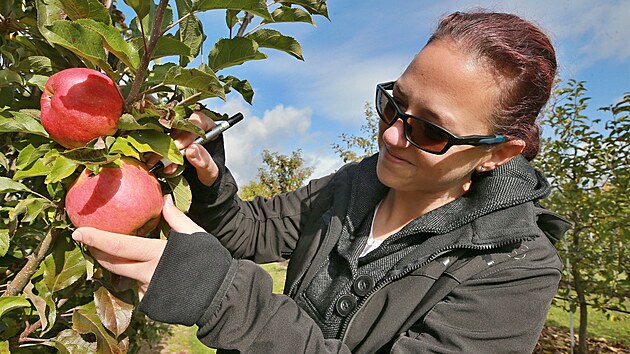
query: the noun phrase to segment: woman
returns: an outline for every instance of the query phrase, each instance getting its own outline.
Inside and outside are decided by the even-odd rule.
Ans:
[[[532,24],[507,13],[455,13],[443,19],[426,45],[396,81],[376,86],[376,109],[380,117],[379,153],[356,164],[347,165],[331,176],[310,182],[306,187],[271,199],[240,200],[236,194],[236,184],[225,166],[221,140],[208,151],[192,144],[187,150],[187,178],[192,184],[194,199],[189,218],[178,211],[167,197],[163,214],[174,230],[167,241],[122,236],[80,227],[72,236],[87,245],[102,265],[116,273],[136,279],[145,295],[138,307],[155,320],[199,326],[198,338],[209,346],[246,353],[309,353],[332,352],[374,353],[467,352],[473,353],[532,352],[561,276],[561,263],[552,245],[569,226],[562,219],[538,206],[538,200],[549,194],[549,183],[527,162],[537,156],[539,132],[535,119],[548,99],[556,71],[555,52],[547,37]],[[272,279],[255,264],[290,258],[284,295],[272,295]],[[207,118],[197,114],[192,119],[206,129],[212,124]],[[176,141],[187,147],[194,137],[183,133]]]

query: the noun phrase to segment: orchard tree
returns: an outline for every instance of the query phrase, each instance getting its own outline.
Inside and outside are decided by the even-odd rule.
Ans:
[[[303,186],[305,181],[312,175],[313,171],[312,167],[304,166],[301,150],[298,149],[289,155],[285,155],[267,150],[263,151],[262,155],[263,163],[267,165],[258,169],[258,181],[252,181],[243,187],[240,195],[245,200],[250,200],[257,196],[269,198],[279,194],[294,190]]]
[[[571,80],[557,90],[555,103],[544,117],[544,126],[550,128],[550,136],[543,140],[538,166],[549,178],[552,185],[552,193],[542,204],[567,218],[574,225],[558,245],[561,255],[568,261],[564,276],[568,283],[561,287],[560,296],[570,299],[567,310],[574,312],[578,308],[580,316],[579,341],[579,353],[587,353],[588,306],[612,316],[611,308],[626,310],[628,284],[628,254],[625,247],[630,240],[628,192],[630,172],[630,93],[626,93],[621,101],[613,106],[599,109],[612,115],[606,119],[594,118],[585,115],[589,100],[584,83]]]
[[[272,28],[276,23],[299,22],[314,24],[313,16],[328,16],[325,0],[160,0],[156,3],[152,0],[18,0],[0,2],[0,293],[0,352],[120,353],[137,351],[141,341],[160,337],[144,316],[133,311],[138,299],[133,284],[104,270],[70,237],[73,229],[65,209],[65,196],[72,183],[82,173],[97,177],[104,169],[122,167],[121,158],[143,160],[145,154],[154,153],[180,164],[184,161],[169,134],[172,129],[204,134],[187,119],[194,110],[201,110],[216,120],[227,116],[205,110],[198,101],[217,98],[225,100],[229,92],[237,92],[251,105],[254,91],[248,81],[229,74],[231,67],[267,57],[265,50],[280,50],[302,61],[302,49],[296,40]],[[40,100],[49,76],[70,68],[90,68],[106,75],[116,84],[121,99],[122,113],[112,135],[98,137],[79,147],[65,149],[43,126],[40,119]],[[202,54],[206,36],[199,14],[213,10],[225,13],[226,32],[214,34],[220,38],[206,55]],[[157,174],[164,191],[172,192],[177,206],[186,212],[192,199],[188,184],[179,173],[167,176]],[[168,230],[163,223],[151,236],[164,238]],[[70,125],[61,128],[70,133],[78,131],[78,127]],[[125,13],[134,13],[133,19],[125,18]]]
[[[365,120],[366,122],[360,128],[360,134],[358,135],[343,133],[340,137],[342,144],[333,143],[333,150],[342,158],[344,162],[348,162],[359,161],[378,152],[378,138],[379,118],[370,104],[371,103],[366,102],[364,108]]]

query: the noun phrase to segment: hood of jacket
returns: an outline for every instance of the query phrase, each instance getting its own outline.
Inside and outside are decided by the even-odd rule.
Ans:
[[[519,155],[505,164],[491,171],[473,174],[471,189],[459,198],[416,218],[393,237],[398,238],[413,234],[447,234],[455,232],[461,239],[457,242],[468,242],[478,245],[502,243],[528,232],[531,237],[546,236],[554,243],[558,241],[570,226],[568,222],[557,215],[538,206],[538,201],[550,194],[550,184],[541,172],[533,168],[525,158]],[[344,223],[351,232],[369,217],[372,217],[374,208],[387,192],[388,188],[379,181],[375,173],[378,154],[360,161],[351,177],[352,185],[348,207]]]

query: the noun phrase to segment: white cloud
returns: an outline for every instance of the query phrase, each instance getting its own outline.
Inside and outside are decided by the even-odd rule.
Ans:
[[[630,34],[629,20],[630,16],[630,2],[623,0],[606,1],[576,0],[551,1],[545,0],[533,1],[470,1],[465,4],[487,7],[493,10],[512,12],[536,23],[549,33],[557,47],[562,69],[572,71],[587,67],[600,60],[612,59],[622,61],[630,59],[630,46],[626,45]]]
[[[234,175],[240,185],[244,184],[256,178],[258,168],[262,165],[261,154],[264,149],[285,154],[298,149],[300,140],[308,139],[312,113],[310,108],[296,108],[279,104],[272,109],[265,111],[262,118],[253,114],[249,106],[245,106],[240,100],[228,100],[225,104],[219,107],[212,107],[218,111],[233,114],[240,111],[245,115],[243,121],[225,133],[226,163]]]

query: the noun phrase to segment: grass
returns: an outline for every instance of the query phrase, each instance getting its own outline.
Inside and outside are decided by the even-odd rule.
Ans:
[[[621,342],[627,345],[630,344],[630,315],[618,313],[614,313],[619,319],[614,321],[608,319],[605,314],[594,311],[589,311],[588,332],[590,337],[603,338],[610,342]],[[173,353],[180,354],[197,353],[204,354],[215,353],[214,349],[209,349],[198,340],[195,335],[196,331],[196,327],[173,326],[172,334],[170,338],[166,339],[160,351],[146,352],[147,353]],[[564,304],[559,300],[550,310],[547,320],[547,324],[569,330],[569,314],[561,306]],[[272,276],[274,282],[273,293],[282,293],[285,279],[286,266],[281,263],[272,263],[261,266]],[[579,314],[574,314],[573,319],[575,333],[578,334],[579,318]]]
[[[621,342],[625,344],[630,344],[630,315],[616,312],[612,313],[618,318],[615,320],[609,320],[605,314],[589,309],[588,314],[588,324],[587,329],[589,337],[603,338],[610,342]],[[551,308],[547,318],[547,324],[569,330],[570,323],[569,318],[569,313],[562,308],[564,301],[560,300]],[[577,334],[579,325],[579,313],[574,313],[573,317],[574,333]]]

